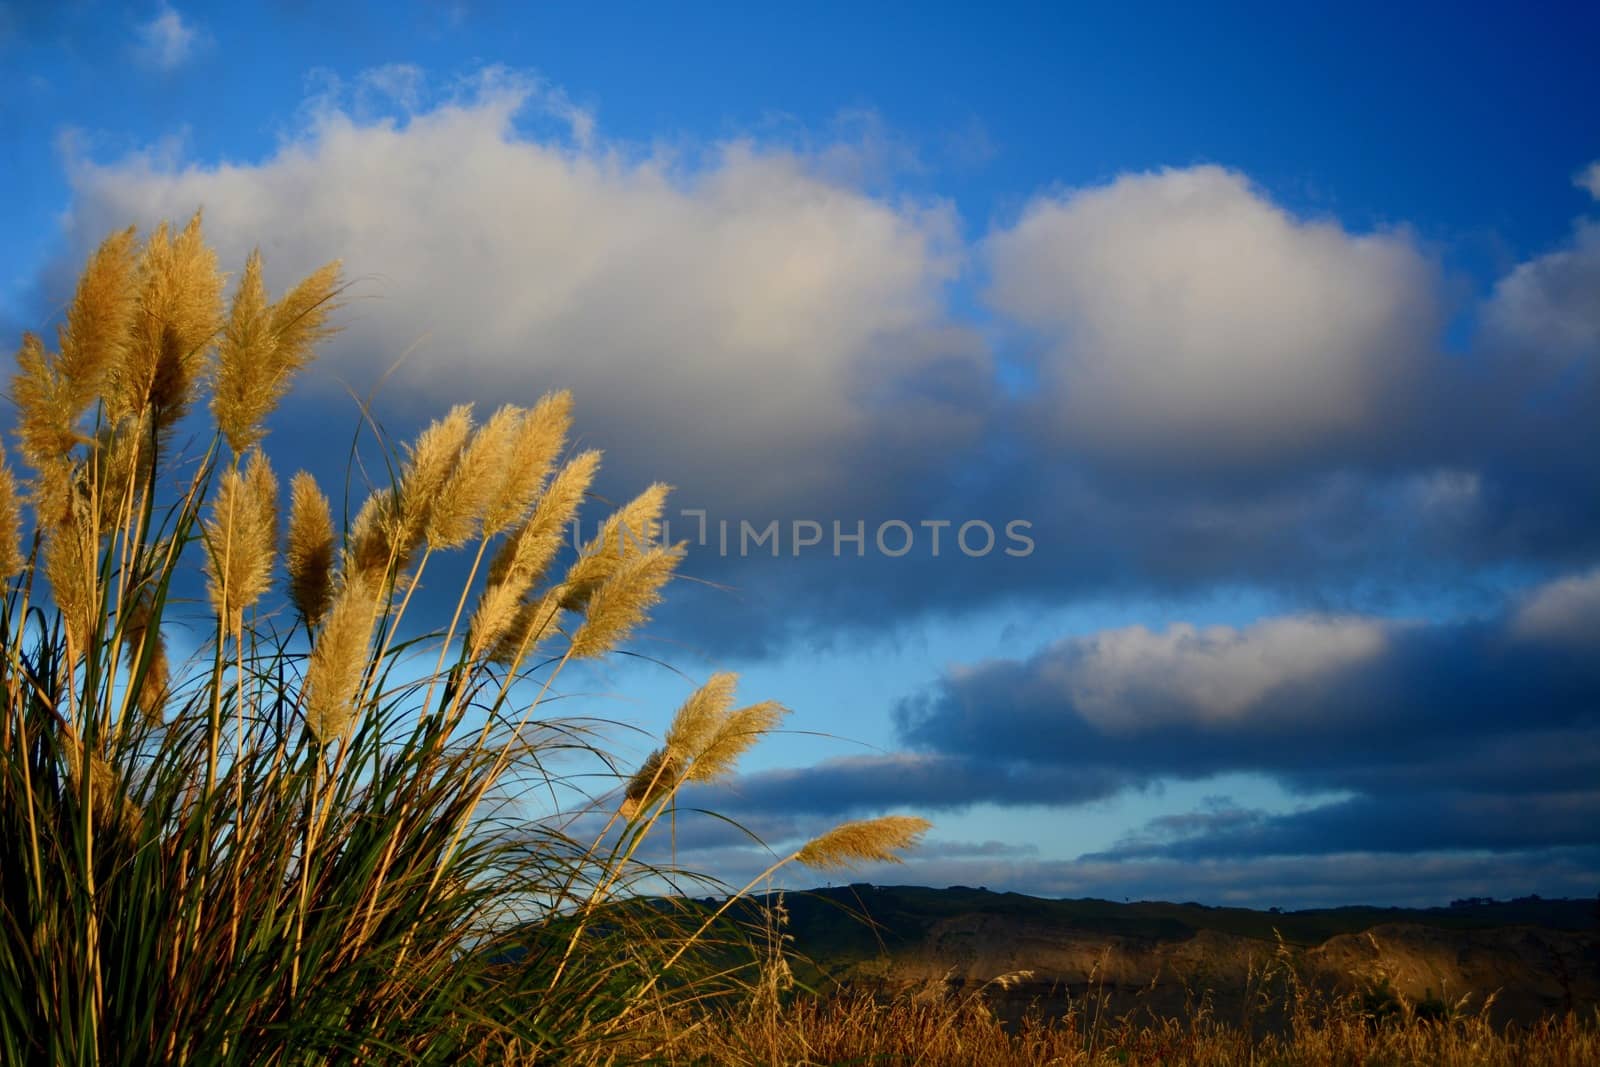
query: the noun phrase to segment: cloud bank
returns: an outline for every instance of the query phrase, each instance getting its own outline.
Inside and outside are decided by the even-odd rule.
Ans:
[[[382,68],[307,101],[302,126],[259,162],[187,163],[160,152],[71,165],[70,253],[42,287],[41,304],[59,298],[82,251],[113,227],[187,215],[199,204],[229,264],[260,240],[275,285],[340,255],[362,296],[314,377],[330,410],[348,411],[336,380],[364,390],[388,372],[380,402],[404,420],[437,408],[439,396],[493,403],[563,386],[575,389],[585,438],[611,450],[607,492],[619,496],[660,477],[713,524],[813,521],[875,531],[885,522],[1030,521],[1038,549],[1025,561],[935,556],[925,536],[906,555],[715,551],[691,553],[690,573],[738,591],[674,620],[718,646],[754,653],[847,630],[1008,603],[1047,607],[1085,596],[1257,587],[1326,610],[1363,611],[1368,588],[1403,579],[1425,596],[1449,594],[1486,563],[1548,573],[1592,563],[1600,549],[1599,396],[1600,242],[1594,222],[1578,220],[1569,244],[1515,266],[1488,293],[1466,353],[1447,353],[1442,334],[1454,311],[1440,263],[1404,226],[1364,233],[1290,212],[1239,172],[1209,165],[1119,176],[1103,185],[1040,194],[972,240],[952,203],[870,191],[840,159],[882,155],[870,143],[793,146],[740,137],[710,145],[640,147],[606,141],[593,116],[538,80],[495,69],[445,87],[408,66]],[[1019,386],[1000,365],[1002,353],[1027,379]],[[987,324],[962,307],[967,298],[987,307]]]

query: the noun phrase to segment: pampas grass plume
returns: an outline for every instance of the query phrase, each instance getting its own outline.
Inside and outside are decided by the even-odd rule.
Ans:
[[[430,518],[445,486],[456,467],[472,428],[471,404],[454,406],[446,416],[431,423],[409,449],[409,457],[401,478],[399,504],[399,529],[402,551],[407,554],[417,547],[425,536]]]
[[[666,733],[665,740],[668,749],[682,757],[694,759],[710,744],[724,721],[726,711],[732,703],[738,678],[737,674],[729,672],[715,673],[681,705]]]
[[[211,518],[206,525],[209,592],[214,609],[231,631],[239,628],[244,611],[255,604],[269,589],[276,548],[276,479],[263,452],[254,449],[242,474],[236,465],[226,470],[219,481]]]
[[[660,590],[671,577],[683,554],[681,546],[658,547],[623,560],[600,585],[589,599],[584,620],[572,637],[569,655],[575,659],[595,657],[611,650],[647,619],[649,611],[661,600]]]
[[[489,649],[487,659],[491,662],[514,668],[521,664],[532,651],[537,648],[556,626],[562,611],[560,606],[561,592],[559,587],[546,593],[534,601],[519,603]],[[474,637],[474,645],[481,648],[487,642],[478,642]]]
[[[311,361],[313,344],[333,332],[327,325],[328,315],[337,308],[334,298],[337,291],[339,264],[335,261],[317,270],[275,305],[269,305],[263,279],[259,249],[251,253],[234,296],[229,318],[217,348],[212,409],[214,419],[236,453],[242,453],[259,443],[265,435],[262,423],[283,397],[294,374]]]
[[[138,302],[138,278],[135,229],[131,227],[110,236],[92,255],[82,275],[59,332],[60,368],[75,418],[87,410],[102,390],[106,376],[124,359]]]
[[[653,545],[660,536],[660,518],[670,486],[656,482],[604,521],[596,537],[588,543],[568,573],[565,583],[569,590],[564,606],[572,610],[579,610],[625,560],[635,557],[648,546]]]
[[[560,549],[562,530],[579,507],[598,466],[600,454],[593,450],[584,452],[565,465],[539,499],[532,515],[505,539],[491,561],[486,586],[479,599],[469,629],[469,647],[475,655],[492,648],[491,660],[504,663],[504,636],[519,623],[525,626],[533,621],[526,613],[523,598],[535,585]],[[514,648],[522,642],[515,637],[510,644]]]
[[[164,222],[147,240],[140,265],[142,285],[131,337],[122,365],[112,372],[118,386],[107,397],[108,413],[115,421],[150,410],[157,435],[164,435],[189,410],[201,366],[223,323],[222,282],[214,252],[204,243],[198,211],[175,239]]]
[[[508,404],[498,410],[471,437],[470,441],[460,450],[459,459],[441,488],[428,516],[425,533],[428,544],[435,549],[457,548],[471,539],[493,495],[503,482],[516,433],[522,420],[522,410]]]
[[[307,725],[318,742],[325,746],[345,735],[357,714],[355,703],[362,681],[378,610],[378,590],[372,582],[356,578],[347,580],[334,598],[324,626],[317,636],[307,665],[303,694]]]
[[[571,424],[571,394],[561,391],[543,396],[532,409],[522,412],[504,464],[503,476],[490,497],[483,518],[484,535],[490,536],[503,531],[518,521],[533,504],[563,445]]]
[[[85,502],[78,498],[69,520],[54,527],[45,538],[43,552],[43,568],[62,618],[74,658],[84,655],[100,607],[96,577],[96,542]]]
[[[161,721],[170,681],[170,670],[164,638],[158,626],[150,633],[154,620],[150,594],[146,592],[138,595],[129,609],[123,634],[124,654],[130,675],[139,677],[139,684],[134,696],[134,706],[153,724]]]
[[[90,753],[88,762],[92,803],[96,817],[103,822],[114,826],[131,836],[137,836],[143,822],[143,811],[122,789],[114,772],[105,759],[96,753]],[[82,782],[83,762],[82,741],[70,731],[63,731],[63,746],[69,781]]]
[[[719,780],[731,774],[739,758],[762,737],[776,728],[788,710],[775,701],[764,701],[729,712],[720,723],[717,730],[690,767],[688,777],[692,780],[710,782]]]
[[[310,627],[315,627],[327,612],[333,593],[334,532],[330,504],[310,473],[300,470],[290,481],[290,512],[286,556],[290,598]]]
[[[0,582],[19,572],[22,566],[20,503],[18,497],[18,490],[13,472],[7,461],[4,448],[0,445]]]
[[[679,775],[676,761],[668,748],[660,748],[651,753],[630,780],[625,790],[624,798],[619,808],[619,814],[625,819],[631,819],[641,812],[648,809],[655,801],[675,788]]]
[[[898,852],[915,846],[931,825],[926,819],[909,816],[886,816],[874,819],[845,823],[812,840],[795,854],[795,861],[819,869],[846,869],[864,862],[904,862]]]

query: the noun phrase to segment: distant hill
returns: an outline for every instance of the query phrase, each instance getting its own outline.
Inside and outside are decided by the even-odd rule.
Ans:
[[[982,989],[1002,974],[1026,970],[1034,973],[1004,990],[988,987],[1003,1014],[1019,1014],[1030,1004],[1050,1014],[1098,997],[1116,1015],[1130,1010],[1177,1016],[1204,994],[1219,1017],[1243,1011],[1292,969],[1300,981],[1322,989],[1363,995],[1377,1004],[1394,997],[1435,1011],[1463,999],[1474,1009],[1495,995],[1493,1015],[1501,1021],[1600,1005],[1600,934],[1595,900],[1461,901],[1452,906],[1421,909],[1350,907],[1280,912],[1157,902],[1119,903],[1095,899],[1053,900],[960,886],[945,888],[858,885],[784,894],[788,933],[804,963],[796,972],[807,984],[823,988],[839,983],[898,993],[960,995]]]

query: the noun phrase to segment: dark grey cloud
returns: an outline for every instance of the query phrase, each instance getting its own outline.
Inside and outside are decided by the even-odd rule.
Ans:
[[[961,667],[899,705],[896,724],[907,751],[750,775],[716,794],[716,807],[735,813],[851,817],[889,810],[958,810],[978,804],[1076,806],[1165,781],[1239,773],[1264,775],[1308,799],[1300,810],[1269,812],[1220,803],[1161,817],[1107,850],[1056,866],[984,867],[999,884],[1069,885],[1089,871],[1106,885],[1133,886],[1153,870],[1174,878],[1160,894],[1176,894],[1195,877],[1173,875],[1180,863],[1209,864],[1242,880],[1294,860],[1322,873],[1272,891],[1287,900],[1331,900],[1355,889],[1331,884],[1328,857],[1360,854],[1369,867],[1393,866],[1384,856],[1428,857],[1452,886],[1476,884],[1459,857],[1470,856],[1502,896],[1512,883],[1508,856],[1557,873],[1564,884],[1600,874],[1600,637],[1588,625],[1600,596],[1600,571],[1549,582],[1485,617],[1453,622],[1403,622],[1351,616],[1283,616],[1242,627],[1130,627],[1064,640],[1025,660],[1003,660]],[[917,868],[921,880],[938,880],[935,865]]]
[[[1096,859],[1092,860],[922,859],[914,857],[904,868],[889,867],[872,870],[871,880],[888,884],[988,886],[1048,897],[1148,900],[1196,900],[1215,905],[1294,908],[1369,904],[1434,907],[1453,899],[1473,896],[1512,897],[1536,893],[1549,897],[1592,897],[1600,880],[1600,848],[1581,847],[1484,854],[1466,852],[1386,853],[1365,851],[1243,859]],[[812,884],[801,877],[789,884]]]
[[[744,775],[730,786],[692,789],[687,801],[713,810],[774,816],[785,812],[845,818],[896,808],[927,812],[958,810],[976,803],[1070,805],[1105,799],[1138,782],[1135,777],[1110,767],[1067,776],[1048,766],[939,753],[907,753],[835,758],[804,769],[781,769]]]
[[[1363,851],[1375,853],[1413,853],[1449,850],[1503,852],[1600,845],[1595,816],[1600,812],[1600,791],[1591,787],[1559,792],[1484,793],[1465,790],[1433,791],[1409,789],[1353,798],[1289,814],[1236,810],[1157,820],[1137,834],[1107,850],[1083,857],[1087,860],[1174,859],[1237,859]]]
[[[1570,753],[1592,752],[1600,704],[1600,660],[1590,650],[1518,634],[1513,614],[1493,621],[1440,624],[1399,624],[1353,619],[1280,619],[1243,628],[1120,630],[1063,642],[1026,661],[1005,661],[972,667],[903,702],[896,712],[905,741],[921,750],[1073,768],[1113,767],[1135,775],[1198,777],[1232,771],[1262,771],[1315,788],[1343,788],[1460,764],[1474,776],[1510,785],[1561,768],[1566,761],[1546,762],[1553,739]]]

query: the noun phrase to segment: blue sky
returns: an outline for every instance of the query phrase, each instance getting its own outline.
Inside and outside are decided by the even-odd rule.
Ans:
[[[274,459],[336,481],[354,418],[342,382],[366,390],[404,353],[380,397],[388,422],[401,433],[455,402],[499,403],[572,387],[585,441],[607,449],[605,492],[619,498],[660,477],[712,525],[640,652],[571,683],[585,707],[656,734],[691,685],[719,667],[741,670],[745,693],[788,703],[791,731],[751,758],[744,778],[704,800],[783,844],[842,817],[923,811],[939,824],[923,854],[871,878],[1079,895],[1279,904],[1438,902],[1465,895],[1589,895],[1600,880],[1600,276],[1599,14],[1575,5],[1534,19],[1508,9],[1344,7],[1322,16],[1270,9],[884,5],[629,7],[493,4],[109,4],[0,5],[4,149],[0,326],[9,337],[52,323],[83,254],[112,228],[205,212],[207,232],[233,270],[258,243],[276,287],[337,256],[357,283],[345,326],[274,424]],[[735,877],[758,859],[712,825],[686,833],[678,859]],[[737,551],[740,523],[778,524],[780,550]],[[967,554],[953,539],[965,522],[997,532],[994,550]],[[641,756],[649,737],[622,733],[618,745]],[[865,545],[830,543],[862,523]],[[823,545],[796,547],[814,522]]]

